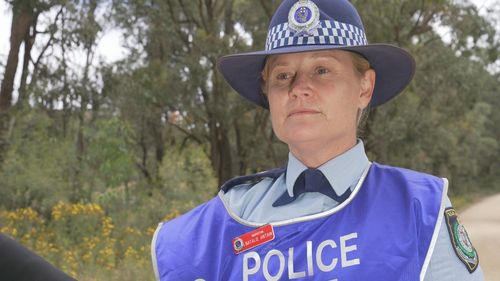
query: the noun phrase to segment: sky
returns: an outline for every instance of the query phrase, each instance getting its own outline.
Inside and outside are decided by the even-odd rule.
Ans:
[[[99,43],[97,50],[97,54],[103,57],[106,62],[110,63],[114,61],[118,60],[122,58],[127,55],[126,49],[121,47],[121,41],[120,32],[117,30],[106,30]],[[0,0],[0,63],[5,65],[9,48],[9,42],[11,22],[12,17],[9,9],[9,5],[3,0]]]
[[[107,63],[111,63],[125,57],[127,54],[126,48],[122,47],[123,43],[119,30],[105,30],[98,44],[97,51],[97,56],[103,59]],[[11,11],[9,10],[9,6],[4,0],[0,0],[0,65],[5,65],[9,48],[9,43],[11,19]],[[479,9],[480,13],[485,14],[487,7],[491,7],[496,2],[500,6],[500,0],[471,0]],[[497,29],[500,30],[500,19],[497,22]]]

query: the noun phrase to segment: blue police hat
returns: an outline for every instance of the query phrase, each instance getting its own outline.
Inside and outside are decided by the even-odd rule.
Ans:
[[[400,93],[409,83],[413,77],[415,70],[415,62],[412,56],[406,51],[398,47],[386,44],[368,44],[363,25],[358,13],[352,4],[346,0],[284,0],[275,13],[270,24],[267,37],[265,50],[261,51],[236,54],[221,57],[218,61],[218,68],[228,83],[241,95],[253,102],[265,108],[269,108],[267,100],[262,93],[262,80],[261,75],[266,59],[269,55],[325,50],[346,50],[360,54],[367,59],[376,73],[376,78],[374,91],[370,106],[375,107],[384,103]]]

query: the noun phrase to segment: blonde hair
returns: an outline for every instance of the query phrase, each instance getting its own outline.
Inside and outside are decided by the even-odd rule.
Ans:
[[[369,61],[363,56],[359,54],[354,52],[350,52],[351,54],[352,60],[354,67],[356,73],[361,77],[369,70],[371,69],[371,67]],[[359,110],[357,116],[357,135],[359,136],[364,133],[363,129],[365,128],[366,123],[368,119],[370,109],[370,105],[369,105],[363,109]]]

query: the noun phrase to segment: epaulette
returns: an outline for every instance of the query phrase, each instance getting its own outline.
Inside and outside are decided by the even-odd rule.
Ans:
[[[265,171],[250,175],[242,176],[235,177],[227,181],[221,186],[221,191],[226,192],[235,186],[247,183],[255,183],[265,178],[272,178],[274,181],[286,171],[286,167],[282,167],[280,168],[276,168],[271,170]]]

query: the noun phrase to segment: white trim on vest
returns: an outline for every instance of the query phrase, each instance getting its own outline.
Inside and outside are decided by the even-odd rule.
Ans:
[[[274,226],[281,226],[307,221],[318,219],[324,217],[329,216],[343,209],[355,198],[359,191],[369,171],[371,166],[371,161],[368,166],[363,172],[351,195],[343,202],[335,207],[329,210],[315,214],[284,220],[268,223]],[[264,223],[258,222],[254,222],[243,219],[238,216],[228,205],[223,196],[223,191],[221,190],[218,195],[224,206],[227,212],[234,220],[243,225],[253,227],[259,227],[265,224]],[[283,175],[279,176],[282,177]]]
[[[156,246],[158,234],[163,224],[164,223],[159,223],[158,227],[156,229],[152,239],[151,246],[151,252],[153,268],[156,279],[156,280],[160,281],[160,278],[158,266],[156,251]]]
[[[434,250],[440,231],[444,214],[444,209],[446,204],[446,200],[447,196],[446,196],[448,188],[448,181],[446,178],[442,178],[443,180],[443,187],[440,207],[436,223],[432,237],[422,268],[420,275],[420,281],[423,281],[427,271],[431,258],[433,254]]]

